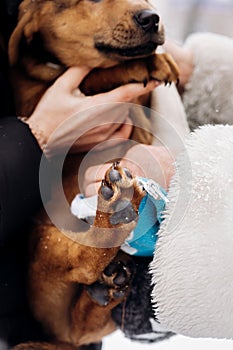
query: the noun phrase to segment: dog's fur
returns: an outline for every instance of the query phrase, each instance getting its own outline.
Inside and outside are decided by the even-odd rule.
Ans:
[[[18,23],[10,38],[9,51],[17,113],[28,117],[44,92],[67,67],[78,65],[87,65],[94,69],[81,84],[80,89],[86,94],[94,94],[130,82],[141,82],[145,84],[151,79],[167,82],[177,81],[178,75],[177,67],[168,54],[154,54],[156,47],[164,43],[164,34],[162,24],[157,22],[157,29],[143,27],[140,19],[135,20],[137,14],[143,11],[154,11],[146,0],[104,0],[100,1],[86,0],[24,0],[20,6]],[[132,274],[124,258],[119,257],[127,274],[122,285],[117,286],[114,280],[122,273],[114,270],[109,276],[105,269],[118,253],[120,246],[135,224],[136,216],[132,217],[129,223],[124,222],[124,210],[121,219],[112,225],[110,218],[114,215],[115,201],[129,199],[128,188],[133,189],[132,211],[136,214],[140,200],[144,194],[136,185],[134,180],[117,165],[109,170],[99,192],[99,201],[97,214],[93,226],[83,234],[86,244],[76,242],[53,225],[45,213],[41,214],[32,233],[31,254],[29,277],[29,298],[34,315],[42,324],[52,341],[45,344],[19,344],[16,349],[74,349],[84,344],[100,341],[103,336],[111,332],[115,327],[111,317],[111,310],[126,297]],[[64,168],[64,190],[69,204],[78,190],[76,182],[81,156],[68,156]],[[142,113],[131,116],[140,122],[141,129],[134,128],[132,136],[137,142],[150,143],[151,135],[148,131],[150,123],[147,117]],[[101,298],[98,294],[99,285],[107,287],[107,305],[101,305]],[[98,241],[105,247],[111,240],[111,248],[95,248]],[[121,175],[121,180],[111,178],[111,170]],[[105,191],[106,187],[113,191],[111,198],[106,198]],[[149,105],[149,95],[137,102]],[[63,213],[58,204],[57,211]],[[91,284],[94,289],[84,287]],[[105,235],[100,228],[106,228]],[[122,227],[121,235],[118,231]]]

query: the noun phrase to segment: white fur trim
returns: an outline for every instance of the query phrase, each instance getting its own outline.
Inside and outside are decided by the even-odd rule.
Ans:
[[[188,336],[195,337],[233,338],[233,126],[205,126],[190,134],[186,143],[186,151],[177,159],[177,171],[171,182],[168,197],[169,201],[165,214],[165,219],[161,225],[159,236],[153,261],[151,265],[151,271],[153,275],[153,290],[152,297],[155,308],[156,319],[168,330]]]
[[[190,128],[194,129],[198,126],[205,124],[233,124],[233,84],[232,80],[233,74],[233,66],[232,62],[233,54],[233,39],[222,35],[207,33],[198,33],[190,36],[185,43],[185,47],[190,48],[194,55],[194,71],[189,83],[186,85],[186,89],[183,95],[183,101],[187,116]]]

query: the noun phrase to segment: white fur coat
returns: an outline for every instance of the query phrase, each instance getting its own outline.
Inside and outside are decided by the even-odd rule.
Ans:
[[[233,337],[233,198],[233,126],[205,126],[189,136],[186,143],[186,150],[177,159],[177,170],[170,187],[168,196],[169,202],[160,231],[153,262],[151,268],[154,286],[153,295],[153,301],[156,307],[156,317],[161,324],[173,332],[195,337],[208,337],[229,338]]]
[[[233,338],[233,126],[227,125],[206,125],[196,130],[187,137],[184,149],[178,157],[176,163],[176,173],[171,182],[168,195],[169,202],[166,209],[165,218],[161,226],[153,260],[151,267],[153,286],[152,300],[154,305],[156,319],[168,330],[191,337]],[[189,40],[188,45],[196,50],[196,66],[184,97],[185,106],[191,126],[207,123],[225,123],[232,124],[233,118],[233,67],[232,63],[233,51],[233,40],[212,34],[199,34],[192,36]]]
[[[189,125],[192,129],[208,123],[214,124],[224,123],[233,124],[233,39],[228,37],[211,33],[200,33],[189,36],[185,43],[185,47],[191,49],[194,55],[194,71],[190,80],[186,87],[183,97],[183,101],[186,112]]]

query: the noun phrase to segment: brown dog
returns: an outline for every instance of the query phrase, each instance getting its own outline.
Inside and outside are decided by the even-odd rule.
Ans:
[[[75,65],[87,65],[94,69],[82,83],[80,88],[86,94],[92,94],[131,82],[141,82],[145,84],[151,79],[167,82],[177,81],[178,71],[174,61],[166,54],[154,54],[155,49],[164,42],[163,28],[158,15],[146,0],[104,0],[100,1],[86,0],[24,0],[20,6],[18,23],[10,39],[9,52],[17,111],[21,116],[29,116],[46,88],[68,67]],[[116,164],[110,168],[100,189],[97,214],[93,225],[85,231],[82,226],[78,229],[76,235],[67,231],[65,235],[52,223],[45,213],[40,214],[32,234],[30,267],[29,272],[29,297],[32,311],[36,319],[41,322],[51,341],[47,343],[31,343],[18,345],[17,349],[64,349],[74,350],[84,344],[100,341],[103,336],[113,331],[114,325],[111,319],[111,310],[126,297],[133,272],[127,257],[118,255],[119,248],[136,223],[138,205],[144,194],[130,173]],[[64,191],[69,204],[78,190],[76,182],[81,157],[69,155],[64,165],[63,177]],[[131,117],[141,128],[135,128],[132,137],[138,142],[150,143],[151,139],[150,129],[150,121],[144,114],[135,112]],[[66,221],[70,216],[66,217],[55,192],[53,210]],[[145,96],[143,104],[149,105],[149,96]]]

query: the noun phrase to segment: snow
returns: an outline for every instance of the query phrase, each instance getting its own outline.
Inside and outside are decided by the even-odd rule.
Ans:
[[[179,335],[173,337],[167,340],[156,343],[148,344],[142,343],[138,343],[125,338],[121,331],[117,331],[112,334],[106,337],[103,342],[103,346],[102,350],[117,350],[121,349],[134,350],[177,350],[195,350],[199,349],[212,350],[233,350],[233,341],[231,340],[202,339],[195,339],[186,337]]]

